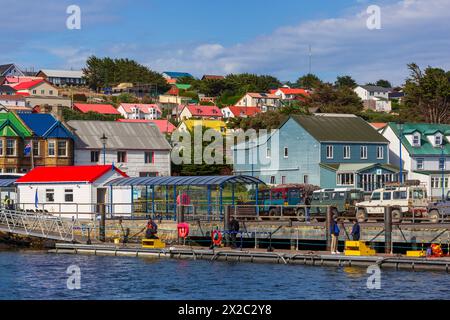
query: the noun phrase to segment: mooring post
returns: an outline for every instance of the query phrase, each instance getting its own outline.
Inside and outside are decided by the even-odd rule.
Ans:
[[[230,245],[230,233],[229,235],[230,225],[231,209],[232,207],[228,205],[229,206],[226,206],[224,221],[224,230],[225,240],[225,244],[228,248]]]
[[[326,250],[329,251],[331,250],[331,230],[330,230],[332,219],[332,212],[331,207],[327,207],[326,220],[326,224],[325,228],[326,234]]]
[[[106,216],[104,204],[100,204],[102,205],[99,205],[100,213],[100,218],[99,235],[99,239],[101,242],[105,242],[106,240]]]
[[[393,254],[392,245],[392,211],[391,207],[385,207],[384,213],[384,217],[385,241],[385,253],[388,254]]]

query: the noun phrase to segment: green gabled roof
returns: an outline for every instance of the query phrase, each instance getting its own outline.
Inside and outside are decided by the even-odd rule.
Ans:
[[[19,136],[24,137],[31,137],[33,134],[31,130],[24,125],[22,121],[18,118],[16,114],[12,112],[5,113],[0,113],[0,132],[1,136],[6,137],[15,137]]]
[[[403,144],[410,154],[415,156],[426,155],[440,155],[442,151],[440,147],[434,147],[427,138],[430,134],[438,132],[445,133],[446,136],[450,134],[450,125],[442,124],[416,123],[404,123],[403,126],[403,136],[407,134],[412,134],[413,132],[417,132],[421,133],[421,147],[413,147],[406,138],[402,139]],[[393,131],[397,137],[400,137],[400,131],[399,124],[393,123],[389,123],[388,125]],[[443,139],[444,153],[448,155],[450,152],[450,145],[445,136]]]
[[[317,115],[313,116],[293,115],[290,118],[294,119],[299,124],[310,134],[317,140],[321,142],[353,142],[357,143],[361,142],[378,143],[388,143],[388,140],[374,129],[371,125],[359,117],[351,115]]]

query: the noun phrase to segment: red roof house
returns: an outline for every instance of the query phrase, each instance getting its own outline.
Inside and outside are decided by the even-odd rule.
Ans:
[[[180,114],[180,118],[183,119],[195,118],[208,119],[221,119],[222,117],[222,113],[220,109],[216,106],[212,106],[192,105],[186,105],[182,110]]]
[[[258,107],[246,107],[230,106],[221,109],[224,118],[237,117],[244,117],[244,118],[253,116],[257,114],[262,112],[262,110]]]
[[[96,112],[100,114],[109,115],[120,115],[120,112],[110,104],[92,104],[74,103],[74,109],[82,113],[92,112]]]
[[[95,166],[70,166],[48,167],[36,167],[28,173],[17,180],[16,181],[17,184],[28,183],[69,183],[93,183],[107,173],[114,171],[124,177],[128,177],[125,173],[112,165],[97,165]]]

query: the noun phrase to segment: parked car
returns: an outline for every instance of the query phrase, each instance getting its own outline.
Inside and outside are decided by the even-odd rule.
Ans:
[[[428,213],[427,208],[428,204],[426,187],[418,185],[398,185],[392,184],[384,188],[373,190],[370,200],[357,203],[356,219],[361,222],[367,221],[369,218],[376,219],[384,219],[384,211],[386,207],[391,207],[392,221],[395,222],[400,222],[405,218],[409,217],[422,218],[428,218]]]
[[[441,218],[445,218],[449,216],[450,216],[450,190],[447,194],[445,199],[443,200],[438,201],[429,203],[427,210],[430,221],[434,223],[439,222],[440,217]]]
[[[331,188],[327,189],[323,189],[314,191],[312,195],[311,208],[311,217],[318,216],[323,217],[326,215],[327,207],[330,206],[333,215],[339,215],[341,216],[350,215],[354,216],[355,212],[355,204],[364,200],[364,191],[360,189],[348,188]]]
[[[309,185],[282,185],[269,189],[259,191],[259,202],[262,206],[260,214],[273,217],[275,216],[288,215],[295,215],[304,216],[305,212],[304,204],[305,198],[311,194],[312,190],[318,188],[310,185]]]

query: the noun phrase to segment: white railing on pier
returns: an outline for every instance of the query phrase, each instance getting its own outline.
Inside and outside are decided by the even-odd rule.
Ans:
[[[62,217],[55,216],[48,214],[26,212],[22,211],[10,210],[3,208],[0,211],[0,231],[5,232],[22,235],[42,238],[63,241],[74,241],[74,230],[77,226],[78,222],[77,220],[61,218]]]

